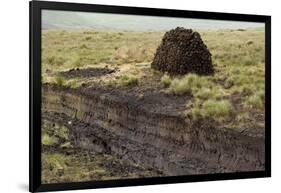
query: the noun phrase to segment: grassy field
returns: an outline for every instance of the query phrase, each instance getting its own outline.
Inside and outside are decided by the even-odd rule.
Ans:
[[[82,31],[47,30],[42,32],[42,81],[58,85],[62,87],[67,87],[78,89],[84,84],[93,84],[97,83],[106,87],[125,90],[134,87],[145,88],[152,87],[166,93],[179,96],[192,95],[192,99],[187,101],[184,116],[194,120],[203,119],[214,119],[218,125],[222,125],[227,128],[247,128],[264,129],[264,89],[265,85],[264,54],[264,31],[260,29],[251,29],[247,30],[225,30],[199,31],[203,40],[212,54],[212,58],[216,73],[212,76],[199,76],[195,74],[188,74],[184,76],[178,76],[172,77],[149,68],[155,52],[162,39],[164,32],[120,32]],[[98,165],[111,157],[106,158],[97,156],[91,159],[88,155],[81,156],[82,161],[77,160],[77,156],[54,153],[44,153],[43,158],[43,173],[45,182],[64,181],[81,181],[97,179],[108,179],[110,175]],[[115,73],[110,76],[102,77],[75,77],[67,78],[60,73],[90,68],[115,69]],[[42,132],[42,142],[44,146],[55,146],[61,148],[70,148],[66,132],[61,128],[59,133]],[[101,174],[92,173],[88,168],[96,168]],[[79,162],[88,163],[87,167],[79,166]],[[67,175],[61,175],[61,167]],[[77,175],[78,170],[82,172],[84,176]],[[134,174],[126,174],[126,178]],[[56,180],[51,178],[57,176]]]
[[[226,119],[231,114],[238,112],[236,118],[240,121],[248,118],[250,111],[264,112],[264,32],[260,29],[253,30],[228,30],[206,31],[200,32],[203,39],[212,54],[213,63],[216,71],[214,76],[198,76],[194,74],[190,74],[180,77],[170,77],[169,75],[156,72],[150,69],[150,64],[153,59],[154,54],[160,42],[164,32],[110,32],[88,31],[44,31],[42,38],[42,62],[43,82],[51,82],[59,85],[75,88],[79,87],[83,83],[97,80],[89,78],[78,78],[66,79],[58,74],[59,71],[66,71],[72,69],[94,67],[103,67],[116,68],[120,70],[117,76],[109,79],[99,79],[98,81],[106,85],[118,87],[139,86],[147,84],[162,84],[165,90],[176,95],[184,95],[190,93],[194,96],[194,100],[187,102],[187,114],[191,114],[194,117],[214,117],[220,120]],[[143,77],[152,72],[156,76],[161,76],[161,81],[155,82],[149,79],[143,79]]]

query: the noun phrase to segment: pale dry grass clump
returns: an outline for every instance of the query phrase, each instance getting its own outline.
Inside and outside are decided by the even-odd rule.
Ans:
[[[219,100],[221,101],[214,100],[210,99],[212,100],[208,100],[204,101],[201,105],[196,104],[194,108],[191,111],[193,118],[212,118],[216,120],[221,121],[226,119],[229,118],[229,117],[233,111],[233,107],[231,103],[229,101],[225,100]]]
[[[263,110],[264,108],[265,103],[265,99],[264,92],[258,92],[260,93],[256,93],[246,98],[246,99],[243,104],[245,105],[243,106],[249,109],[256,110]]]
[[[167,74],[164,74],[161,78],[160,83],[165,87],[169,87],[172,81],[171,77]]]
[[[118,64],[129,63],[133,63],[148,62],[152,61],[154,54],[154,49],[148,47],[147,49],[145,46],[146,45],[141,45],[137,46],[125,46],[117,48],[117,49],[114,55],[114,59],[116,60]]]
[[[210,83],[204,76],[200,76],[195,74],[189,74],[181,78],[176,78],[171,81],[170,87],[169,87],[171,92],[177,95],[183,95],[187,93],[194,93],[196,92],[204,86],[204,87],[208,87]]]
[[[120,77],[119,77],[116,79],[110,80],[108,83],[109,86],[116,87],[116,88],[121,87],[133,87],[138,85],[139,83],[139,78],[137,76],[131,75],[124,75]]]

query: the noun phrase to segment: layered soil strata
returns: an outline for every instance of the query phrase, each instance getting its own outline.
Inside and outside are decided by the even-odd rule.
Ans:
[[[137,96],[132,92],[110,89],[99,87],[91,87],[76,89],[64,88],[60,88],[53,85],[44,84],[42,88],[42,111],[44,116],[53,121],[58,121],[65,124],[70,130],[74,145],[86,150],[115,155],[120,159],[129,160],[137,164],[141,164],[149,168],[154,168],[161,171],[167,175],[177,175],[200,174],[243,171],[255,171],[264,169],[264,136],[260,134],[255,135],[253,132],[238,131],[216,126],[211,120],[193,120],[181,115],[185,108],[186,98],[181,101],[181,98],[175,99],[174,96],[157,93],[148,94],[141,97]]]

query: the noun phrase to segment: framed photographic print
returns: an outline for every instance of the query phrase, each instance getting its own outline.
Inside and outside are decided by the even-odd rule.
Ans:
[[[30,1],[30,192],[144,185],[186,182],[267,177],[271,177],[271,20],[270,16],[147,8],[97,5],[73,3]]]

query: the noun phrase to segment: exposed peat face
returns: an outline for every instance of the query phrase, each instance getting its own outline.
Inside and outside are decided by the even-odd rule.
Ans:
[[[253,130],[241,132],[217,126],[213,120],[204,120],[192,121],[185,118],[180,115],[180,103],[178,103],[177,111],[163,111],[164,105],[160,102],[170,100],[169,95],[163,96],[159,95],[159,99],[155,100],[152,109],[150,102],[143,100],[138,100],[122,93],[100,88],[90,89],[61,89],[46,84],[43,88],[43,106],[44,118],[57,123],[63,124],[68,128],[71,135],[71,143],[75,147],[97,153],[107,154],[117,158],[137,165],[150,171],[152,167],[160,173],[151,172],[151,177],[158,174],[173,175],[200,174],[242,171],[250,171],[264,168],[264,147],[262,142],[264,139],[261,134]]]

